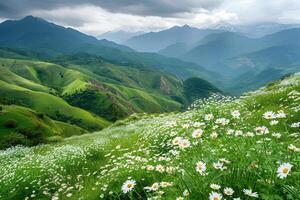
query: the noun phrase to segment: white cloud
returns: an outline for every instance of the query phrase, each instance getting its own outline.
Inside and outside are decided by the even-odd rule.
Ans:
[[[97,35],[104,32],[121,29],[129,31],[155,31],[167,28],[176,25],[182,25],[186,24],[198,27],[208,27],[222,23],[228,23],[233,24],[238,23],[243,24],[265,22],[300,23],[300,0],[183,0],[105,0],[89,0],[85,1],[79,0],[68,0],[64,1],[58,0],[48,0],[43,1],[35,0],[4,0],[0,2],[0,22],[4,18],[19,18],[20,16],[31,15],[38,16],[62,25],[71,27],[92,35]]]
[[[48,11],[44,10],[38,10],[31,13],[33,15],[41,17],[62,25],[71,27],[92,35],[97,35],[104,32],[119,29],[130,31],[154,31],[159,30],[177,25],[181,25],[188,24],[197,27],[206,27],[224,22],[235,23],[238,19],[236,14],[217,9],[210,11],[203,9],[199,9],[198,11],[182,13],[182,16],[170,17],[148,16],[140,16],[128,14],[117,13],[113,13],[92,5],[84,5],[86,6],[66,7]]]

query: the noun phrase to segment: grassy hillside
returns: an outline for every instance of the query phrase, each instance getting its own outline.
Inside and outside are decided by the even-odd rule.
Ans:
[[[11,105],[0,105],[0,147],[1,149],[16,145],[28,145],[30,146],[45,142],[58,141],[65,137],[86,133],[87,131],[77,126],[66,123],[53,120],[46,115],[38,113],[33,110],[21,106]]]
[[[58,120],[72,123],[82,127],[89,130],[97,130],[103,128],[109,124],[106,120],[102,119],[99,117],[95,116],[88,112],[79,108],[70,106],[67,102],[60,98],[47,93],[33,91],[14,85],[10,84],[0,81],[0,102],[8,104],[15,104],[25,106],[46,114],[53,118]]]
[[[32,109],[39,113],[42,113],[55,120],[75,125],[89,131],[100,130],[109,125],[109,121],[115,121],[132,114],[145,112],[152,113],[157,113],[181,110],[188,105],[191,101],[186,95],[184,84],[182,80],[172,75],[158,71],[145,67],[126,66],[113,64],[106,61],[99,57],[86,54],[78,54],[67,56],[61,56],[46,62],[20,55],[16,52],[9,49],[2,49],[4,58],[0,58],[0,103],[7,105],[17,105]],[[198,91],[199,95],[204,97],[209,95],[210,89],[199,83],[196,87],[203,88]],[[13,130],[9,131],[13,134]]]
[[[300,195],[299,126],[299,114],[300,76],[296,75],[270,84],[266,87],[237,99],[233,99],[228,97],[216,96],[194,103],[189,111],[181,113],[172,113],[157,115],[140,114],[131,116],[98,133],[74,137],[54,145],[44,145],[32,148],[17,147],[0,152],[1,161],[0,166],[0,198],[8,200],[13,199],[35,198],[40,199],[122,199],[174,199],[178,198],[191,199],[218,199],[222,196],[227,199],[239,198],[244,199],[299,199]]]

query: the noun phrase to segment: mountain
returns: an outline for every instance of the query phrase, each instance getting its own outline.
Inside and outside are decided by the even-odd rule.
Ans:
[[[183,55],[191,49],[192,45],[191,45],[184,43],[174,43],[176,44],[172,44],[157,52],[160,54],[166,56],[166,57],[177,58]]]
[[[57,55],[63,53],[71,53],[75,50],[82,47],[82,46],[91,45],[95,46],[99,48],[113,48],[118,49],[124,51],[132,51],[131,49],[125,46],[121,45],[105,40],[98,40],[91,36],[89,36],[70,28],[66,28],[46,21],[40,18],[35,17],[31,16],[28,16],[20,20],[7,20],[0,24],[0,46],[5,47],[26,49],[27,50],[33,50],[37,51],[44,52],[51,55]]]
[[[296,72],[300,70],[299,64],[300,28],[294,28],[285,30],[259,38],[250,38],[238,33],[230,32],[211,34],[205,37],[196,44],[194,48],[193,48],[183,55],[178,57],[184,60],[196,63],[207,68],[207,70],[213,71],[223,75],[223,83],[221,87],[222,89],[238,95],[245,91],[254,89],[265,84],[269,81],[275,80],[284,75],[287,74]]]
[[[188,26],[187,24],[183,26],[175,26],[171,28],[162,31],[156,32],[151,32],[137,36],[131,38],[123,43],[126,45],[138,51],[145,52],[157,52],[167,47],[176,43],[181,43],[192,44],[200,40],[207,35],[212,33],[221,32],[217,30],[205,29],[200,29]]]
[[[236,55],[253,51],[260,48],[259,44],[256,43],[255,40],[239,34],[231,32],[223,32],[225,33],[212,34],[207,36],[200,41],[197,46],[192,49],[182,56],[183,59],[189,61],[201,64],[205,66],[210,66],[216,63],[218,63],[225,59]]]
[[[246,36],[254,38],[259,38],[268,35],[278,32],[288,29],[296,28],[300,27],[300,24],[283,24],[271,22],[266,22],[262,23],[258,23],[246,25],[240,25],[224,24],[220,24],[212,28],[215,29],[227,31],[240,33]]]
[[[140,35],[146,33],[141,31],[135,32],[130,32],[119,30],[121,31],[112,31],[106,32],[96,37],[99,39],[104,39],[118,43],[123,43],[129,39],[129,38]]]
[[[181,57],[185,60],[195,62],[202,65],[207,66],[217,65],[226,59],[228,59],[240,55],[248,53],[262,50],[273,46],[288,45],[296,45],[300,44],[298,39],[300,35],[300,27],[299,28],[286,30],[259,38],[255,39],[244,36],[237,33],[230,32],[226,32],[217,34],[212,34],[207,36],[200,41],[197,46],[192,49]]]
[[[59,26],[36,17],[29,16],[17,21],[8,20],[0,24],[0,47],[8,48],[12,48],[16,51],[21,52],[22,55],[27,55],[31,58],[43,59],[47,59],[61,55],[67,54],[86,53],[99,56],[111,63],[139,68],[149,67],[150,68],[171,73],[182,78],[197,76],[212,81],[213,83],[217,83],[218,75],[207,70],[201,66],[188,62],[181,61],[177,59],[173,59],[167,58],[158,54],[150,53],[142,53],[136,52],[128,47],[105,40],[97,40],[96,38],[84,34],[72,29]]]

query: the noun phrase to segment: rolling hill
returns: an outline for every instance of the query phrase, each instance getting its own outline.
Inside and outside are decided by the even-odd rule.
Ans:
[[[37,122],[34,126],[24,127],[33,133],[37,125],[41,124],[41,127],[48,127],[42,133],[40,142],[47,142],[52,136],[66,137],[71,135],[73,129],[75,134],[81,134],[90,131],[100,130],[108,126],[111,122],[125,117],[134,113],[158,113],[182,110],[194,100],[192,97],[196,95],[205,97],[214,92],[212,85],[208,87],[206,82],[199,78],[200,83],[195,83],[201,90],[189,92],[185,86],[186,82],[170,74],[159,71],[152,70],[147,67],[133,67],[114,64],[94,55],[78,53],[73,55],[66,55],[53,58],[47,61],[43,61],[23,55],[17,54],[18,50],[1,49],[0,68],[0,103],[5,109],[9,106],[16,106],[21,108],[14,111],[17,113],[22,111],[34,113],[21,118],[29,121],[36,115],[43,115],[49,120],[50,126],[41,121]],[[1,144],[5,147],[10,144],[14,145],[18,143],[23,144],[32,144],[25,134],[19,132],[15,133],[20,127],[16,129],[7,128],[6,132],[14,133],[17,140],[13,143]],[[20,124],[19,118],[14,116],[6,115],[3,118],[3,125],[8,120],[13,120]],[[51,133],[51,124],[55,125]],[[66,134],[61,133],[66,130]],[[20,115],[25,116],[21,112]]]

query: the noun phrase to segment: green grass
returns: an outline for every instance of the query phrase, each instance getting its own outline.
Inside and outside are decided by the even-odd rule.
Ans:
[[[85,130],[77,126],[53,120],[45,115],[41,114],[42,113],[37,113],[33,110],[21,106],[11,105],[0,105],[2,109],[1,108],[0,115],[0,132],[1,148],[9,147],[10,142],[9,139],[12,140],[11,135],[16,134],[20,136],[24,136],[26,140],[35,140],[31,135],[24,135],[23,130],[24,130],[30,134],[33,134],[40,130],[41,136],[41,142],[47,142],[47,138],[52,138],[50,137],[57,136],[62,138],[69,137],[73,135],[80,135],[86,133]],[[16,126],[12,128],[6,127],[5,124],[8,120],[12,120],[16,122]],[[24,141],[16,141],[16,144],[21,144],[23,145],[32,144],[28,141],[30,143],[24,143]],[[6,145],[4,141],[8,142]]]
[[[52,95],[47,93],[33,91],[14,85],[10,84],[0,81],[1,85],[0,86],[0,94],[3,99],[1,101],[6,101],[11,103],[25,106],[35,110],[46,114],[55,119],[58,114],[77,120],[76,124],[86,129],[99,129],[103,128],[109,124],[107,121],[99,117],[95,116],[88,112],[79,108],[71,106],[61,98]],[[61,120],[60,118],[57,119]]]
[[[300,75],[276,82],[268,87],[234,100],[232,98],[215,96],[209,99],[196,102],[189,111],[181,113],[153,114],[135,114],[126,119],[117,122],[112,126],[97,133],[83,135],[69,138],[60,143],[29,148],[17,147],[0,152],[0,187],[0,198],[5,200],[30,198],[43,199],[50,199],[54,197],[61,199],[144,199],[148,198],[173,199],[182,196],[186,189],[190,194],[184,199],[209,199],[209,195],[213,190],[211,184],[218,184],[221,188],[214,191],[223,195],[223,199],[231,199],[239,197],[243,199],[256,199],[246,195],[242,189],[250,189],[258,195],[258,199],[270,200],[275,199],[300,199],[300,185],[299,128],[290,126],[294,123],[299,123],[300,99]],[[293,165],[287,177],[281,180],[277,175],[277,169],[283,163],[289,163]],[[121,187],[127,179],[136,180],[136,184],[131,192],[123,193]],[[276,125],[270,125],[271,120],[262,116],[268,111],[287,114],[285,116],[275,115]],[[185,148],[181,145],[177,145],[172,142],[178,136],[189,141],[191,145]],[[206,171],[202,175],[196,171],[196,164],[200,161],[206,162]],[[150,191],[144,188],[162,182],[173,183],[166,187],[160,185],[158,189]],[[233,196],[228,196],[223,193],[224,187],[231,187],[234,191]],[[202,136],[195,139],[192,135],[195,129],[203,129]],[[269,132],[262,135],[256,128],[266,126]],[[223,164],[223,169],[216,169],[213,164],[219,162]],[[215,118],[208,120],[206,114],[212,114]],[[292,143],[298,150],[292,150],[288,148]],[[164,170],[159,172],[156,168],[161,165]],[[220,124],[224,119],[228,119],[228,123]],[[240,116],[231,114],[237,110]],[[217,137],[213,137],[213,132],[217,132]],[[151,165],[155,170],[150,170]]]

